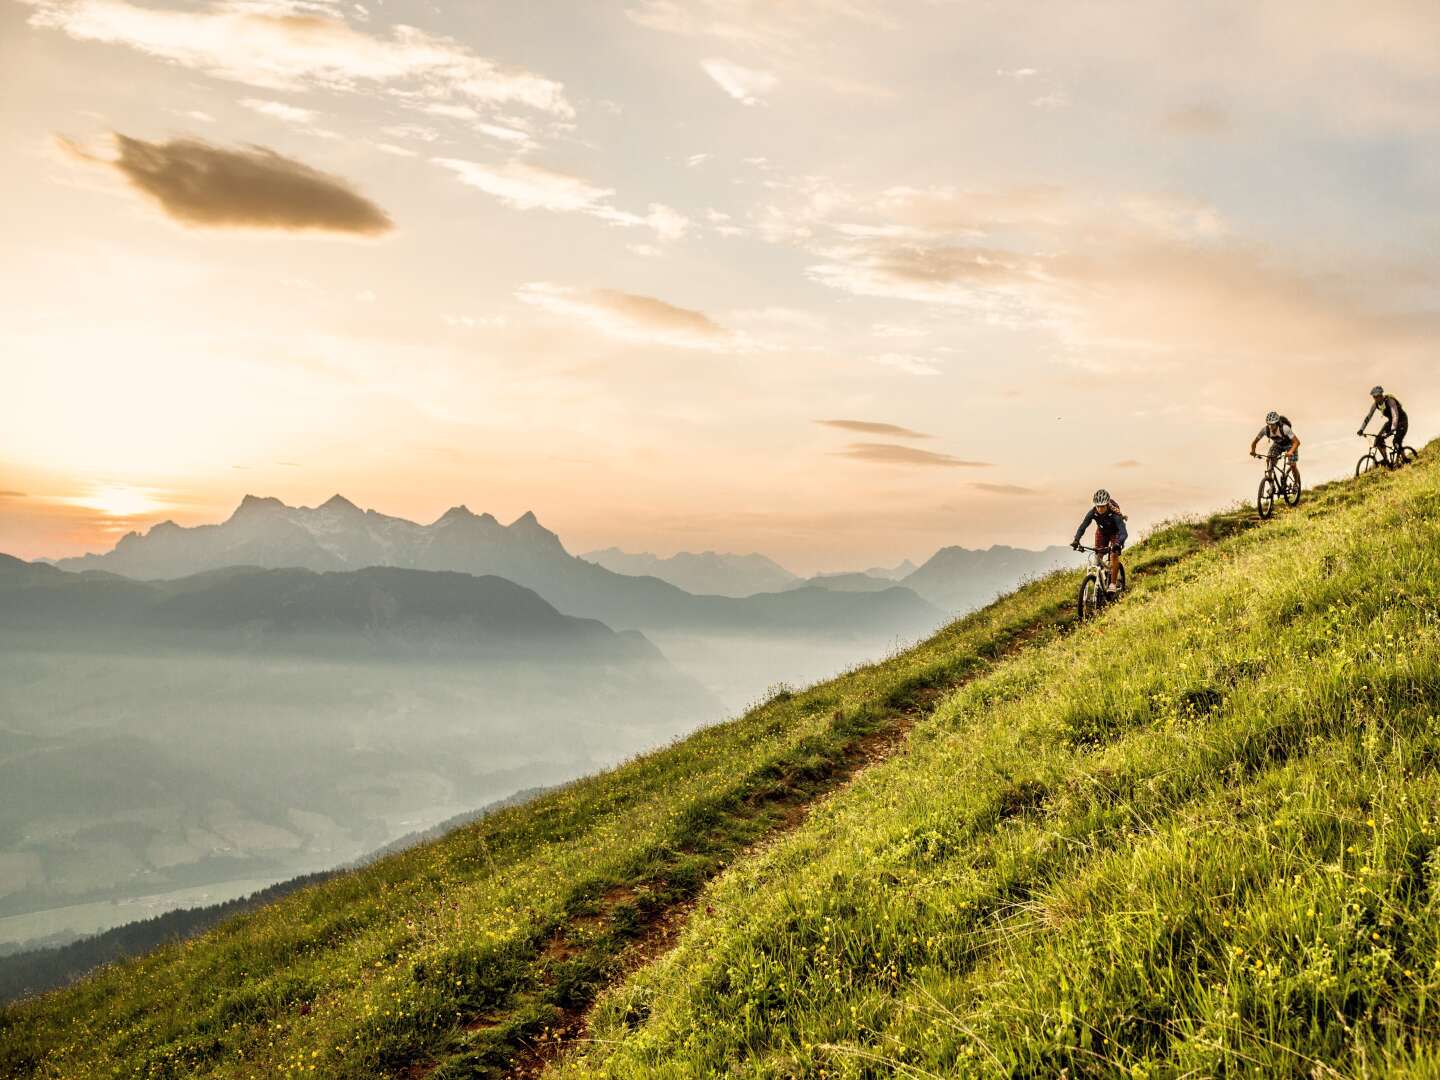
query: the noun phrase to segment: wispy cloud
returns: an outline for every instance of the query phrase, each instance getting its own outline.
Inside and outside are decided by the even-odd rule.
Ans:
[[[151,198],[167,216],[187,226],[305,231],[310,230],[372,237],[389,231],[394,225],[383,209],[355,191],[346,181],[262,147],[223,148],[195,139],[178,139],[156,144],[117,133],[113,136],[118,157],[100,157],[61,139],[61,145],[79,159],[113,169],[137,191]]]
[[[141,5],[122,0],[20,0],[32,7],[31,25],[57,29],[76,39],[123,46],[216,77],[268,89],[293,91],[316,87],[338,92],[384,92],[393,100],[425,104],[448,100],[493,107],[524,106],[565,120],[575,115],[560,83],[522,69],[507,67],[480,56],[457,41],[400,24],[383,35],[347,23],[339,6],[294,0],[226,0],[199,5]]]
[[[0,498],[23,498],[28,497],[26,493],[17,491],[7,490],[0,490]]]
[[[499,166],[460,159],[436,157],[434,163],[454,172],[462,182],[492,195],[514,209],[586,214],[617,226],[650,228],[661,241],[674,241],[683,237],[690,226],[689,218],[661,203],[652,203],[644,214],[621,210],[610,203],[614,189],[599,187],[580,177],[521,161],[510,161]]]
[[[1134,459],[1126,459],[1113,463],[1111,467],[1121,469],[1128,469],[1137,468],[1142,466],[1142,462]]]
[[[1035,496],[1042,493],[1038,490],[1017,485],[1001,483],[971,482],[969,486],[974,489],[991,494],[1006,496]]]
[[[938,376],[942,371],[938,363],[928,358],[911,354],[897,353],[891,352],[873,357],[873,362],[880,366],[887,367],[910,375],[923,376]]]
[[[575,289],[543,282],[524,285],[515,295],[522,301],[557,315],[581,322],[611,337],[650,344],[703,349],[721,349],[733,344],[733,334],[702,312],[680,307],[654,297],[608,289]]]
[[[701,65],[706,74],[731,97],[745,105],[753,106],[761,103],[761,99],[776,88],[779,78],[772,72],[748,68],[721,58],[712,58],[703,61]]]
[[[252,98],[245,98],[240,101],[241,105],[258,113],[294,124],[311,124],[319,114],[314,110],[272,100]]]
[[[896,444],[863,442],[852,444],[842,451],[837,451],[836,455],[870,463],[907,466],[933,466],[955,468],[992,468],[992,463],[959,459],[947,454],[933,452]]]
[[[887,423],[845,419],[827,419],[814,421],[818,424],[842,430],[867,434],[916,439],[928,439],[934,436],[901,426]]]

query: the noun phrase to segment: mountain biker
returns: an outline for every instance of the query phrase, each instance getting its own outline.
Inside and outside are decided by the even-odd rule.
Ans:
[[[1264,425],[1252,440],[1250,455],[1258,457],[1267,457],[1273,461],[1283,454],[1289,459],[1297,481],[1299,480],[1298,453],[1301,443],[1288,418],[1273,410],[1266,414]],[[1266,455],[1256,454],[1256,447],[1262,438],[1269,438],[1270,445]]]
[[[1408,431],[1408,417],[1398,398],[1385,392],[1382,386],[1377,385],[1371,389],[1372,406],[1356,434],[1363,435],[1372,416],[1378,411],[1384,410],[1385,422],[1381,430],[1376,434],[1377,446],[1388,435],[1393,435],[1392,448],[1396,465],[1403,464],[1402,448],[1404,438]]]
[[[1071,545],[1076,551],[1081,549],[1081,538],[1085,531],[1092,523],[1096,526],[1095,547],[1098,553],[1109,553],[1109,570],[1108,592],[1118,592],[1120,553],[1128,538],[1124,515],[1107,490],[1102,488],[1094,493],[1092,505],[1078,528]]]

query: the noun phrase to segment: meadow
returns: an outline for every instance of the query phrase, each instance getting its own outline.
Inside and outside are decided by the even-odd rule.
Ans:
[[[1440,753],[1440,495],[1433,447],[1414,469],[1330,485],[1258,529],[1248,509],[1162,528],[1129,553],[1132,594],[1093,624],[1073,625],[1074,572],[1031,583],[905,653],[804,690],[780,689],[742,717],[216,928],[0,1013],[0,1074],[38,1077],[479,1076],[552,1071],[561,1076],[928,1076],[1433,1075],[1440,1057],[1428,1039],[1440,977],[1440,925],[1431,909],[1440,866],[1435,754]]]

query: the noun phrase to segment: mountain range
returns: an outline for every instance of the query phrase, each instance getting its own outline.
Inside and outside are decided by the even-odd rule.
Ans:
[[[847,639],[913,638],[934,629],[944,615],[905,587],[870,594],[845,594],[818,588],[746,596],[695,595],[657,577],[624,575],[568,553],[558,537],[528,512],[509,525],[457,505],[428,526],[364,509],[337,495],[318,507],[289,507],[277,499],[246,496],[232,516],[220,524],[185,527],[166,521],[145,532],[125,535],[111,552],[59,560],[56,565],[66,571],[101,570],[143,580],[174,578],[237,565],[322,571],[384,566],[498,576],[531,589],[566,615],[598,619],[612,628],[736,634],[798,634]]]
[[[766,556],[756,553],[742,555],[709,551],[697,553],[681,552],[669,557],[661,557],[651,553],[627,553],[616,547],[586,553],[580,557],[619,574],[656,577],[694,594],[719,595],[740,598],[763,592],[781,591],[799,582],[799,577]]]

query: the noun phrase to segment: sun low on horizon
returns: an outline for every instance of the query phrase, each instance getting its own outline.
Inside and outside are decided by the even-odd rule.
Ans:
[[[1317,482],[1352,469],[1373,383],[1404,399],[1417,446],[1440,432],[1440,9],[1430,2],[982,4],[966,0],[603,0],[591,4],[313,0],[0,0],[0,320],[0,551],[30,560],[106,551],[126,532],[224,521],[247,493],[314,507],[338,492],[362,508],[428,523],[460,503],[508,522],[530,510],[573,551],[760,551],[800,574],[923,560],[943,545],[1044,547],[1067,541],[1097,486],[1110,489],[1139,527],[1245,500],[1259,476],[1246,450],[1268,409],[1285,413],[1302,437],[1307,476]]]

